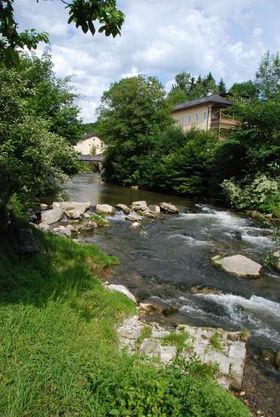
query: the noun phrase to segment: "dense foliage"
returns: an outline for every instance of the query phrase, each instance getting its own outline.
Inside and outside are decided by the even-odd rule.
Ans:
[[[0,203],[1,207],[20,205],[24,213],[28,207],[33,207],[41,199],[58,190],[61,182],[66,174],[74,173],[76,169],[75,154],[69,142],[74,142],[78,139],[80,122],[77,116],[78,110],[73,103],[74,97],[69,88],[67,81],[56,79],[52,71],[50,57],[46,55],[41,59],[34,57],[22,57],[18,66],[14,68],[0,67],[0,111],[1,115],[0,128]]]

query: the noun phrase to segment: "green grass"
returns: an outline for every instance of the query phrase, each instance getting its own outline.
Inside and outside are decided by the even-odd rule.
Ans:
[[[90,220],[95,222],[98,226],[103,227],[110,226],[110,223],[103,215],[95,213],[97,214],[91,214]]]
[[[213,348],[219,351],[223,350],[222,349],[222,346],[220,340],[220,336],[218,332],[215,332],[211,338],[210,339],[210,343]]]
[[[115,324],[125,316],[136,312],[132,302],[121,294],[107,291],[101,284],[98,278],[106,268],[116,263],[116,259],[108,256],[94,246],[80,246],[68,239],[35,232],[42,252],[34,256],[14,256],[6,240],[0,242],[0,417],[107,417],[111,416],[128,417],[247,417],[251,414],[241,403],[214,383],[207,367],[196,363],[182,364],[169,367],[160,367],[142,361],[136,356],[128,356],[118,351]]]
[[[186,342],[188,338],[188,334],[186,332],[182,332],[178,333],[173,332],[166,336],[162,339],[162,345],[172,345],[176,347],[178,352],[181,353],[186,345]]]
[[[141,331],[140,335],[137,340],[137,346],[140,346],[144,340],[151,337],[152,333],[152,327],[150,325],[146,325],[141,328]]]

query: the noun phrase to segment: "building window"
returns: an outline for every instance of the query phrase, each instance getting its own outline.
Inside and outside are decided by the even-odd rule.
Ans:
[[[203,113],[203,120],[205,121],[207,118],[207,113],[205,110]]]
[[[190,114],[188,117],[188,124],[191,124],[192,118],[192,117]]]
[[[196,113],[195,116],[195,120],[197,124],[199,120],[199,113]]]

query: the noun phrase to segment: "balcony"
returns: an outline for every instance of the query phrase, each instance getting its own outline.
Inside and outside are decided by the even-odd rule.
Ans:
[[[211,128],[216,129],[229,129],[234,127],[238,125],[239,121],[234,118],[234,115],[229,114],[223,109],[218,109],[220,110],[215,110],[212,112],[211,121]]]

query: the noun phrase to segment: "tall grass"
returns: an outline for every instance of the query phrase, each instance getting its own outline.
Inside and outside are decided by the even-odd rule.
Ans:
[[[177,366],[168,369],[156,367],[152,364],[143,364],[138,357],[129,357],[118,352],[115,324],[125,316],[133,313],[135,308],[130,300],[120,294],[109,292],[102,286],[98,278],[105,269],[118,261],[108,256],[94,246],[81,246],[67,239],[36,232],[41,252],[33,256],[15,256],[6,240],[1,239],[0,245],[0,417],[100,417],[113,416],[126,417],[131,416],[140,417],[201,417],[246,417],[250,414],[241,403],[215,385],[208,373],[199,371],[199,364],[195,369],[188,366],[188,372]]]

